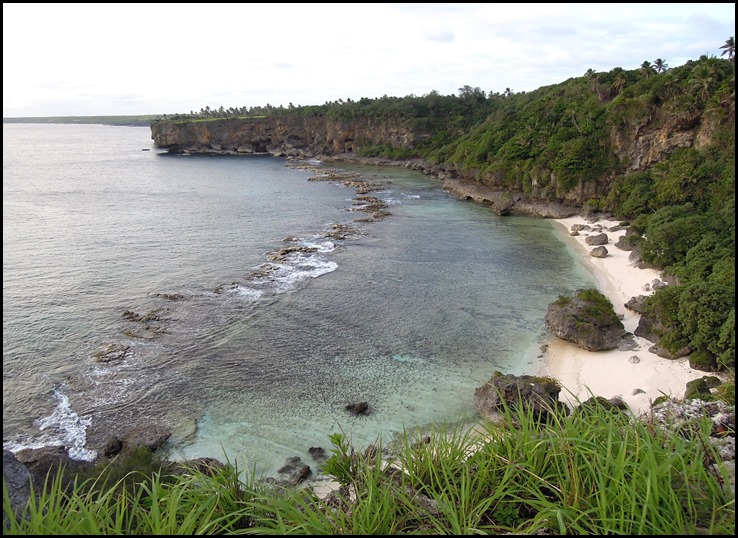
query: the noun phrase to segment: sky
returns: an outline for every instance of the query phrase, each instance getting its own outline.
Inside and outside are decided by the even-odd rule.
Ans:
[[[704,55],[720,57],[726,40],[735,35],[735,3],[689,3],[575,4],[501,3],[304,3],[221,3],[59,4],[3,3],[3,117],[126,115],[187,113],[207,107],[304,106],[349,99],[420,96],[436,91],[444,95],[457,95],[464,85],[491,93],[530,91],[584,75],[588,69],[604,73],[616,67],[635,70],[645,61],[663,60],[672,68]]]

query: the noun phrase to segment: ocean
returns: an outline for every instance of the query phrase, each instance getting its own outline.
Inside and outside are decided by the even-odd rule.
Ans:
[[[64,444],[75,459],[94,459],[96,442],[145,422],[163,424],[172,431],[170,459],[213,457],[270,477],[294,455],[311,465],[310,447],[331,448],[328,435],[342,431],[358,449],[415,428],[474,419],[473,392],[495,373],[536,374],[541,364],[541,347],[547,340],[543,319],[549,302],[595,281],[553,221],[495,214],[489,208],[446,194],[440,181],[406,168],[311,162],[318,171],[337,168],[380,186],[369,194],[383,201],[388,215],[369,220],[354,189],[338,181],[309,181],[317,172],[296,167],[285,159],[266,156],[170,155],[152,145],[149,128],[93,125],[3,124],[3,448],[14,450]],[[370,405],[366,415],[353,416],[345,406],[364,400]]]

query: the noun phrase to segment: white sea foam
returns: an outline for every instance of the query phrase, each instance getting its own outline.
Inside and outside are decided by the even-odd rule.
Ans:
[[[275,285],[277,290],[283,292],[291,289],[297,284],[309,278],[316,278],[325,274],[335,271],[338,266],[336,262],[326,260],[318,256],[309,256],[299,255],[294,258],[290,264],[281,264],[275,265],[278,269],[270,274],[269,281]]]
[[[36,438],[32,442],[26,443],[21,440],[13,442],[4,443],[4,448],[14,452],[24,449],[35,449],[47,446],[64,446],[71,458],[78,460],[93,461],[97,455],[95,451],[83,448],[86,442],[86,431],[92,422],[92,418],[88,416],[80,416],[72,410],[69,398],[58,389],[54,389],[53,396],[59,401],[51,415],[38,419],[35,423],[43,434]]]
[[[298,245],[305,247],[318,249],[316,251],[319,253],[327,254],[332,252],[336,249],[336,245],[333,241],[325,240],[323,236],[315,236],[310,239],[306,239],[298,241]]]
[[[243,290],[246,297],[257,299],[262,296],[265,290],[270,288],[277,292],[287,291],[306,279],[318,277],[336,270],[338,263],[326,260],[323,255],[330,254],[336,250],[337,246],[334,241],[327,240],[320,234],[307,239],[292,239],[291,243],[312,250],[308,253],[296,251],[287,254],[280,258],[283,263],[270,262],[260,267],[265,273],[250,280],[251,287],[239,285],[234,289],[234,293],[239,293]]]
[[[318,249],[317,252],[325,254],[333,252],[336,248],[336,244],[331,241],[325,241],[315,245]]]
[[[263,290],[256,289],[246,286],[238,285],[231,291],[240,298],[252,300],[256,300],[260,298],[263,294]]]

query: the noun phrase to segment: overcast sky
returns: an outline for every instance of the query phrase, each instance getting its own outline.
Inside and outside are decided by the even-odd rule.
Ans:
[[[721,45],[735,33],[735,3],[544,4],[452,3],[428,4],[260,4],[256,3],[88,4],[3,4],[3,117],[185,113],[205,108],[275,105],[316,105],[348,98],[423,95],[435,90],[444,95],[456,94],[465,84],[488,92],[529,91],[585,74],[586,70],[608,71],[616,67],[635,70],[644,62],[661,58],[672,68],[704,55],[721,57]]]

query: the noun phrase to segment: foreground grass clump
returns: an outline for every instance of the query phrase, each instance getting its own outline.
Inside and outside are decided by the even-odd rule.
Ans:
[[[355,451],[344,434],[330,435],[334,448],[322,471],[342,485],[337,491],[321,499],[309,488],[280,488],[255,480],[243,481],[234,465],[192,468],[176,475],[130,473],[127,481],[101,487],[91,478],[65,492],[59,476],[51,478],[47,488],[17,518],[12,515],[7,489],[4,483],[4,511],[9,517],[3,534],[562,534],[735,534],[735,498],[725,486],[721,468],[708,465],[721,460],[708,443],[709,421],[690,439],[594,406],[585,413],[555,419],[556,423],[543,425],[521,412],[507,412],[508,423],[516,427],[441,428],[414,441],[408,433],[390,447],[373,446],[362,452]],[[137,476],[135,489],[129,486],[132,476]]]

